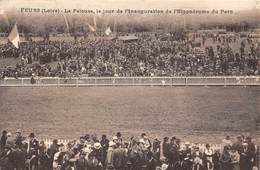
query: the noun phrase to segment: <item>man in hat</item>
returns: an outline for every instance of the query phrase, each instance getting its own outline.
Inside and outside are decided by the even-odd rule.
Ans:
[[[163,157],[164,157],[169,161],[170,157],[171,153],[170,155],[170,150],[171,146],[169,142],[169,138],[168,137],[164,137],[162,147]]]
[[[52,144],[51,145],[49,149],[49,153],[51,161],[52,163],[54,161],[54,157],[55,153],[59,152],[59,149],[60,145],[58,144],[58,140],[56,139],[54,139]]]
[[[0,153],[3,149],[4,150],[5,145],[7,140],[7,132],[5,129],[2,133],[2,135],[0,141]]]
[[[100,143],[99,142],[95,142],[97,143],[94,143],[92,152],[88,155],[88,157],[87,164],[89,169],[101,170],[103,166],[101,161],[102,157],[101,150],[102,147]]]
[[[252,142],[252,138],[250,137],[246,137],[246,143],[248,143],[248,148],[251,153],[254,154],[256,153],[256,147],[254,143]]]
[[[106,136],[107,135],[102,135],[102,137],[100,143],[102,147],[102,162],[103,166],[105,163],[107,152],[109,145],[109,141]]]
[[[119,146],[122,147],[123,143],[122,134],[119,132],[117,132],[116,135],[117,139],[117,143],[119,143]]]
[[[17,148],[21,149],[23,145],[24,138],[22,137],[22,133],[20,129],[17,129],[16,132],[15,144]]]
[[[204,151],[204,158],[205,166],[206,166],[208,170],[211,170],[213,167],[213,154],[214,154],[212,149],[211,148],[209,144],[206,144],[206,147]]]
[[[243,148],[242,143],[243,145],[243,140],[241,136],[239,136],[238,135],[237,140],[232,146],[235,150],[237,150],[240,155],[243,151]]]
[[[36,138],[34,133],[30,133],[29,138],[28,154],[27,160],[28,158],[30,162],[30,169],[34,168],[33,167],[37,169],[38,167],[38,161],[39,147],[39,143],[37,139]]]
[[[146,134],[144,133],[141,134],[141,139],[139,141],[141,146],[143,150],[143,151],[147,151],[151,149],[151,143]]]
[[[53,169],[58,169],[58,167],[61,167],[63,162],[63,159],[66,153],[66,150],[64,145],[62,143],[59,148],[59,152],[55,153],[54,156],[52,165]]]
[[[161,141],[158,140],[158,137],[156,137],[153,142],[152,146],[152,150],[155,157],[159,160],[160,159],[160,155],[161,147],[160,149]]]
[[[249,150],[248,143],[245,142],[241,145],[243,145],[243,151],[240,156],[240,170],[251,170],[252,168],[252,164],[251,160],[253,156],[252,152]]]
[[[226,146],[228,146],[230,148],[232,146],[232,142],[230,138],[230,136],[226,136],[226,138],[222,140],[222,150],[223,152],[223,148]]]

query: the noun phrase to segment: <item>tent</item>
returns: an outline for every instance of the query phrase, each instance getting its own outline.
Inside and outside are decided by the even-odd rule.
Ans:
[[[133,35],[129,35],[125,36],[119,36],[118,39],[120,41],[126,42],[130,42],[137,41],[139,38],[137,36]]]

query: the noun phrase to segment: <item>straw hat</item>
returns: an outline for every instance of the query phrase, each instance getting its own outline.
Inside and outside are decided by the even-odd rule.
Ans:
[[[98,142],[94,143],[94,147],[93,145],[94,149],[100,149],[101,148],[101,144]]]

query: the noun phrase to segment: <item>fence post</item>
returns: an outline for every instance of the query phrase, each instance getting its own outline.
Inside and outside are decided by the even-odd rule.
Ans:
[[[207,87],[208,86],[207,81],[207,77],[204,77],[204,86]]]
[[[21,78],[22,86],[24,86],[24,78]]]
[[[4,85],[6,85],[6,78],[4,78]]]
[[[247,78],[245,77],[243,77],[243,81],[244,87],[247,87]]]
[[[76,78],[76,87],[78,87],[79,78]]]
[[[116,86],[116,78],[118,77],[112,77],[112,82],[113,86]],[[120,83],[121,82],[117,83],[120,84]]]
[[[227,79],[227,77],[224,77],[224,87],[226,87]]]
[[[132,85],[134,85],[134,81],[135,81],[133,76],[132,79]]]
[[[58,77],[58,86],[60,86],[60,77]]]
[[[189,78],[185,77],[185,86],[188,86],[188,79]]]

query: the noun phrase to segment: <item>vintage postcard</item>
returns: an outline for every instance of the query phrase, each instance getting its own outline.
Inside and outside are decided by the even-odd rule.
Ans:
[[[259,170],[260,118],[260,0],[254,0],[43,0],[0,0],[0,170],[255,170]]]

